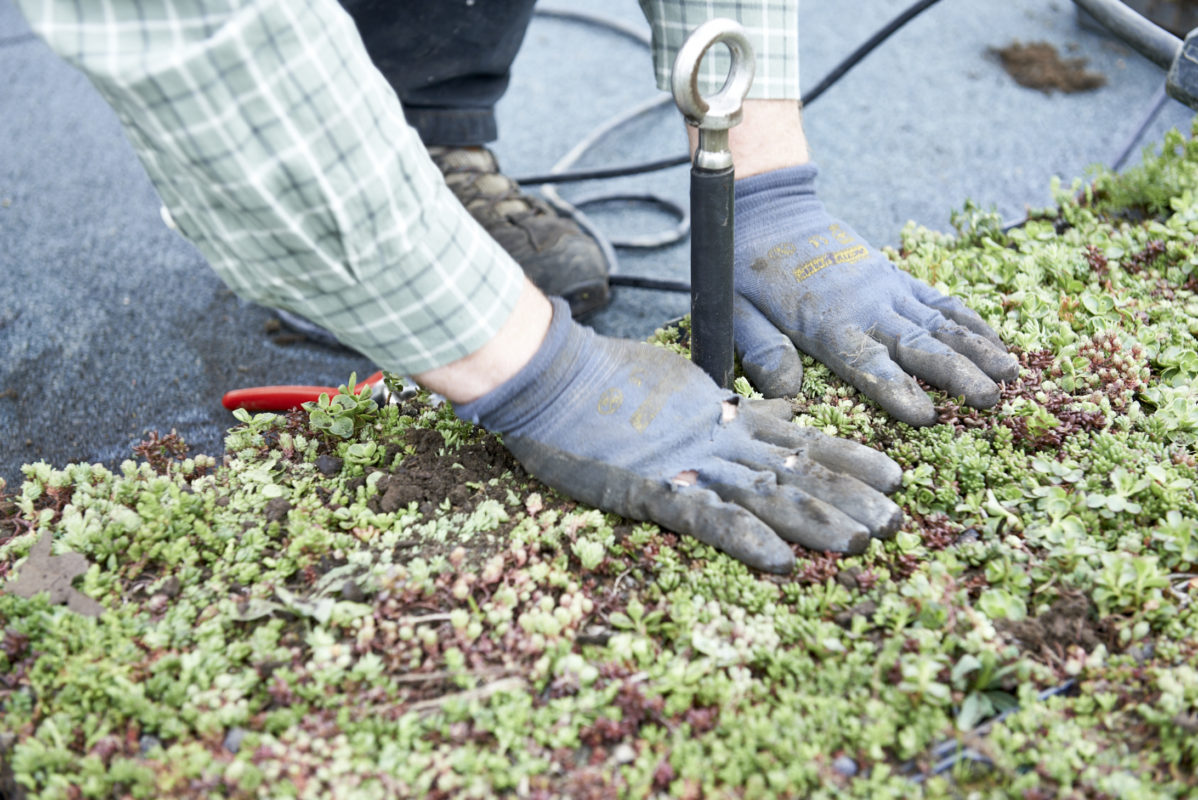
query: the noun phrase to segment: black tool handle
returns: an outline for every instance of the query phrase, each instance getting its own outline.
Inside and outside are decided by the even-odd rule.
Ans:
[[[734,170],[730,167],[716,172],[693,167],[691,175],[690,199],[692,220],[691,247],[691,340],[692,360],[725,389],[732,388],[734,351],[732,321],[733,299]]]

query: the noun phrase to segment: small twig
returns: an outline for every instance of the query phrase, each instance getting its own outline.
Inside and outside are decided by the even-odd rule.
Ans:
[[[1194,599],[1191,595],[1187,593],[1188,589],[1195,585],[1195,580],[1198,579],[1198,573],[1172,573],[1166,577],[1170,582],[1170,590],[1181,603],[1183,606],[1188,604]]]
[[[620,574],[616,579],[613,584],[612,591],[614,593],[619,591],[619,587],[621,582],[625,577],[631,573],[632,569],[630,568]]]
[[[480,672],[469,672],[442,670],[424,673],[410,673],[391,678],[396,683],[418,683],[430,681],[450,679],[458,676],[469,675],[476,677],[489,677],[509,674],[506,669],[494,669]]]
[[[433,712],[441,708],[445,703],[457,700],[468,701],[485,699],[493,694],[504,691],[513,691],[527,687],[527,680],[519,677],[507,677],[477,688],[432,699],[417,702],[409,706],[408,710],[423,714]]]
[[[434,613],[432,614],[400,617],[395,620],[396,625],[428,623],[448,621],[452,618],[450,613]]]
[[[1058,575],[1054,573],[1047,582],[1042,585],[1034,590],[1032,594],[1038,594],[1050,588],[1054,585]]]

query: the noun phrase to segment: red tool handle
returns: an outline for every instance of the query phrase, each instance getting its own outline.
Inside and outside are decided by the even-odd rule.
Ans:
[[[276,385],[238,389],[227,392],[222,398],[222,405],[229,410],[242,408],[252,412],[285,411],[301,407],[304,402],[318,400],[322,393],[332,396],[338,393],[338,387],[302,385]],[[382,381],[382,371],[375,373],[357,385],[355,391],[359,392],[364,388],[372,387]]]

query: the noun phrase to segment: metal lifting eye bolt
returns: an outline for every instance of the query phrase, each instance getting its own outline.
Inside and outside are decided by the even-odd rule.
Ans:
[[[675,102],[689,125],[698,127],[698,143],[691,169],[691,359],[724,388],[731,388],[733,377],[733,300],[734,172],[727,131],[742,119],[742,104],[752,84],[755,67],[753,49],[742,27],[733,20],[717,18],[700,25],[686,40],[676,56],[670,81]],[[722,88],[708,99],[699,95],[699,68],[705,54],[716,43],[725,43],[731,54],[731,68]]]
[[[699,129],[699,142],[695,157],[695,165],[710,171],[717,171],[733,166],[728,145],[728,130],[742,120],[742,104],[753,82],[755,63],[752,47],[743,28],[734,20],[718,18],[708,21],[693,31],[678,52],[672,70],[671,85],[674,98],[687,123]],[[731,55],[730,71],[722,88],[710,98],[703,98],[698,88],[700,64],[711,47],[720,43],[726,45]]]

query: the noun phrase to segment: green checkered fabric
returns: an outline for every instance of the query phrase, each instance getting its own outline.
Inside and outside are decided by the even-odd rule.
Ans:
[[[639,0],[642,10],[651,25],[653,58],[658,87],[670,92],[670,75],[677,52],[689,34],[705,21],[718,17],[734,19],[744,27],[755,52],[756,72],[748,97],[754,99],[798,99],[800,95],[799,82],[799,43],[798,0]],[[702,94],[711,96],[722,87],[729,71],[729,58],[725,47],[711,48],[701,65],[699,87]]]
[[[351,19],[333,0],[175,0],[163,3],[152,0],[17,0],[31,25],[62,57],[84,71],[117,112],[145,168],[182,233],[199,248],[233,290],[252,301],[292,311],[324,327],[381,366],[407,375],[438,367],[474,351],[491,339],[510,315],[523,283],[522,271],[453,198],[414,131],[407,126],[397,96],[371,63]]]
[[[332,0],[15,0],[34,30],[60,55],[84,72],[116,111],[136,151],[180,231],[197,246],[232,289],[249,300],[293,312],[325,328],[384,368],[411,375],[440,366],[473,352],[492,338],[510,315],[522,286],[522,271],[453,198],[414,131],[407,125],[395,93],[372,65],[350,17]],[[691,29],[712,16],[731,16],[744,24],[757,51],[758,69],[751,98],[797,98],[797,0],[640,0],[652,28],[658,83],[667,88],[674,54]],[[716,57],[705,61],[708,93],[719,89],[727,70]]]

